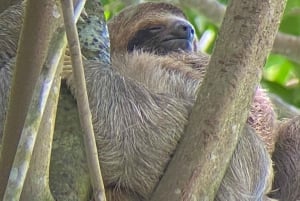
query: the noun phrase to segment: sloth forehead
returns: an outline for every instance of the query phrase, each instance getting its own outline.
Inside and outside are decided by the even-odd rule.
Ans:
[[[112,52],[117,51],[125,51],[130,38],[132,38],[136,32],[144,28],[155,25],[163,25],[172,19],[177,19],[186,20],[186,17],[182,11],[178,8],[170,4],[166,3],[159,3],[147,2],[149,3],[144,3],[133,6],[128,7],[124,9],[116,16],[109,21],[108,26],[110,35],[111,43],[111,48]]]
[[[158,20],[157,19],[169,17],[176,17],[174,16],[180,17],[184,19],[186,19],[186,17],[182,11],[178,8],[170,4],[166,3],[161,3],[147,2],[149,3],[144,3],[133,6],[130,6],[124,9],[116,16],[111,20],[112,23],[117,24],[121,23],[124,26],[128,25],[136,24],[140,21],[146,22],[154,19]]]
[[[189,22],[184,18],[173,15],[165,15],[162,17],[154,17],[156,18],[151,17],[147,18],[143,18],[143,20],[137,21],[134,26],[135,26],[134,30],[139,30],[151,27],[151,26],[162,25],[167,25],[170,23],[168,22],[177,21],[184,21],[182,20]]]

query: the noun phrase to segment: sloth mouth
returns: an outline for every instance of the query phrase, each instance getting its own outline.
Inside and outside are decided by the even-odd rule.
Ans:
[[[167,38],[161,41],[161,46],[163,46],[166,50],[173,51],[186,51],[188,52],[193,51],[193,40],[192,40],[185,38]]]
[[[175,41],[187,41],[192,42],[192,40],[188,39],[185,37],[166,37],[166,38],[162,40],[162,42]]]

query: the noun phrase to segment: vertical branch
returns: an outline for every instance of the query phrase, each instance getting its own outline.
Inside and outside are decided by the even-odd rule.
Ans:
[[[75,81],[76,89],[76,96],[78,103],[78,109],[80,118],[80,122],[84,132],[85,133],[84,138],[85,146],[87,157],[88,165],[90,173],[93,188],[94,196],[95,201],[106,201],[105,195],[104,186],[101,173],[100,168],[97,149],[96,144],[95,137],[92,124],[92,118],[90,110],[89,105],[86,88],[82,58],[77,30],[76,25],[73,19],[74,14],[73,11],[73,5],[71,0],[61,0],[62,3],[63,13],[65,24],[68,42],[71,55],[73,71]]]
[[[247,117],[251,99],[253,96],[255,87],[260,80],[261,70],[267,55],[271,49],[279,24],[284,8],[286,1],[282,0],[232,0],[227,9],[218,40],[209,64],[206,76],[199,90],[197,100],[190,116],[189,123],[186,130],[186,134],[182,137],[181,141],[160,183],[156,189],[151,200],[155,201],[170,200],[175,201],[179,200],[183,201],[198,200],[213,200],[218,190],[244,125]]]
[[[3,145],[0,160],[0,182],[1,186],[0,191],[0,199],[2,199],[16,151],[18,142],[22,131],[26,115],[36,82],[40,73],[43,64],[45,59],[52,30],[57,18],[55,14],[55,0],[46,1],[32,0],[28,0],[26,6],[24,24],[22,28],[17,57],[16,67],[14,75],[9,104],[3,139]]]
[[[38,80],[26,118],[22,132],[16,155],[15,156],[12,169],[7,186],[4,198],[5,201],[14,200],[19,200],[22,190],[24,191],[23,187],[29,167],[29,163],[31,164],[31,168],[36,170],[35,172],[31,172],[32,176],[36,176],[39,171],[42,173],[38,177],[47,176],[47,168],[49,166],[52,138],[52,132],[54,128],[54,120],[53,117],[51,123],[46,124],[47,120],[51,118],[50,114],[56,113],[56,109],[59,93],[60,79],[59,75],[61,70],[58,67],[59,60],[63,54],[63,48],[67,42],[64,40],[64,32],[60,32],[53,42],[55,48],[50,48],[51,53],[47,62],[50,65],[43,69],[41,75]],[[51,138],[46,141],[47,146],[46,153],[42,146],[46,145],[42,142],[39,143],[40,149],[34,148],[39,152],[41,152],[46,155],[36,158],[39,161],[31,162],[31,158],[42,119],[43,119],[44,123],[41,127],[47,127],[46,131],[51,131],[45,134]],[[45,186],[40,184],[37,188],[31,182],[29,189],[38,189],[38,187],[45,191]],[[43,114],[47,106],[49,113],[47,117]],[[54,102],[50,105],[49,105],[48,97],[52,97],[49,100]],[[26,178],[29,180],[34,180],[37,178]],[[16,172],[19,173],[17,177],[15,176]],[[51,89],[56,89],[55,91],[51,91]],[[38,192],[34,195],[37,197]],[[46,170],[42,169],[46,166]],[[29,192],[29,196],[33,197]],[[46,158],[46,161],[42,160]]]

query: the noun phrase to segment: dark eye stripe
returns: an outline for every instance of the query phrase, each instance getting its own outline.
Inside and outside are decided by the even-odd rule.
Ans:
[[[147,41],[151,41],[160,31],[155,29],[151,31],[148,29],[142,29],[144,30],[139,30],[129,42],[128,41],[127,50],[130,52],[134,50],[134,49],[138,49],[144,47],[145,43],[147,43]]]
[[[152,27],[151,27],[144,29],[154,33],[157,33],[163,30],[164,27],[162,26],[154,26]]]

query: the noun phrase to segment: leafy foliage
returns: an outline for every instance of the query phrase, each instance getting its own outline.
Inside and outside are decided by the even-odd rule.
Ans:
[[[296,106],[300,107],[300,85],[299,81],[300,75],[300,64],[291,61],[284,57],[279,55],[275,55],[271,54],[269,57],[264,69],[263,76],[262,84],[266,87],[272,92],[278,95],[288,102]],[[300,1],[296,0],[288,0],[286,8],[280,27],[280,31],[293,35],[300,36]]]

